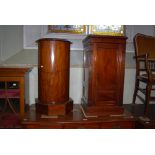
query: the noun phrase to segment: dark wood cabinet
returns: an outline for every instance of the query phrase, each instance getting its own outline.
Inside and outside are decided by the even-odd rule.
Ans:
[[[41,112],[42,114],[53,115],[65,115],[68,111],[72,110],[73,102],[69,97],[69,78],[70,58],[70,46],[71,42],[68,41],[63,39],[45,38],[37,40],[38,46],[38,99],[36,104],[36,108],[37,112]]]
[[[0,70],[0,99],[5,99],[5,104],[7,107],[7,103],[8,104],[12,111],[15,112],[16,112],[13,107],[11,103],[12,103],[11,100],[14,99],[19,99],[19,110],[20,118],[23,118],[25,113],[25,77],[27,73],[31,71],[31,68],[15,67],[7,68],[9,67],[1,67]]]
[[[105,36],[93,35],[89,35],[83,40],[84,50],[84,62],[83,85],[83,91],[82,104],[84,109],[87,113],[88,114],[103,115],[112,114],[121,114],[123,111],[122,105],[123,99],[124,76],[125,55],[126,37],[120,36]]]

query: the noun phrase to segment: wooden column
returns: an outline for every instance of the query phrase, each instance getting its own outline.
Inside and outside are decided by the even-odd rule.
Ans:
[[[64,115],[71,111],[73,106],[73,101],[69,97],[69,79],[70,59],[70,46],[71,42],[62,39],[58,39],[44,38],[45,39],[40,39],[37,41],[38,45],[38,100],[36,104],[36,108],[37,112],[48,115]]]

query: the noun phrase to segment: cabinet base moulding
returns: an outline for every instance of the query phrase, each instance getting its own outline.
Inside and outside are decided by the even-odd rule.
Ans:
[[[89,116],[90,115],[104,116],[109,115],[122,115],[124,111],[124,108],[120,106],[112,105],[104,105],[94,106],[90,106],[83,102],[82,103],[82,107],[84,111],[86,114],[87,115]]]
[[[42,103],[38,101],[37,101],[35,105],[36,105],[36,112],[42,114],[50,116],[63,115],[65,115],[73,110],[73,101],[74,100],[70,99],[68,101],[61,103],[49,104],[51,103],[46,104]]]

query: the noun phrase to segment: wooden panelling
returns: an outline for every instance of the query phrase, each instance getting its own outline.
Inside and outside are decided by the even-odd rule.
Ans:
[[[82,101],[86,111],[90,113],[90,108],[92,112],[93,106],[97,114],[96,108],[97,110],[97,106],[100,112],[102,110],[100,109],[105,109],[105,106],[109,105],[113,106],[113,110],[111,112],[114,113],[118,113],[118,111],[118,110],[115,111],[116,106],[122,106],[123,100],[124,75],[125,66],[125,55],[126,37],[111,36],[89,35],[83,40],[84,48],[84,66],[83,87],[83,96]],[[105,110],[104,112],[103,110],[103,116],[104,114]],[[120,112],[122,112],[122,110],[119,111]],[[110,114],[110,110],[109,113]]]

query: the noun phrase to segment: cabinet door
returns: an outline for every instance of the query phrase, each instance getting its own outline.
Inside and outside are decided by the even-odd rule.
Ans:
[[[95,87],[94,89],[95,103],[99,105],[108,104],[114,104],[118,105],[121,104],[122,100],[123,91],[124,75],[124,54],[122,47],[124,47],[120,44],[105,43],[99,44],[98,42],[98,46],[97,44],[94,55],[95,59],[94,71],[94,82]]]
[[[65,102],[69,100],[69,76],[70,56],[70,43],[65,41],[53,40],[43,39],[45,40],[40,40],[38,44],[39,46],[39,56],[38,54],[39,60],[39,71],[38,81],[39,81],[38,85],[39,89],[38,93],[39,97],[39,101],[43,103],[52,103],[50,102],[56,103]]]

